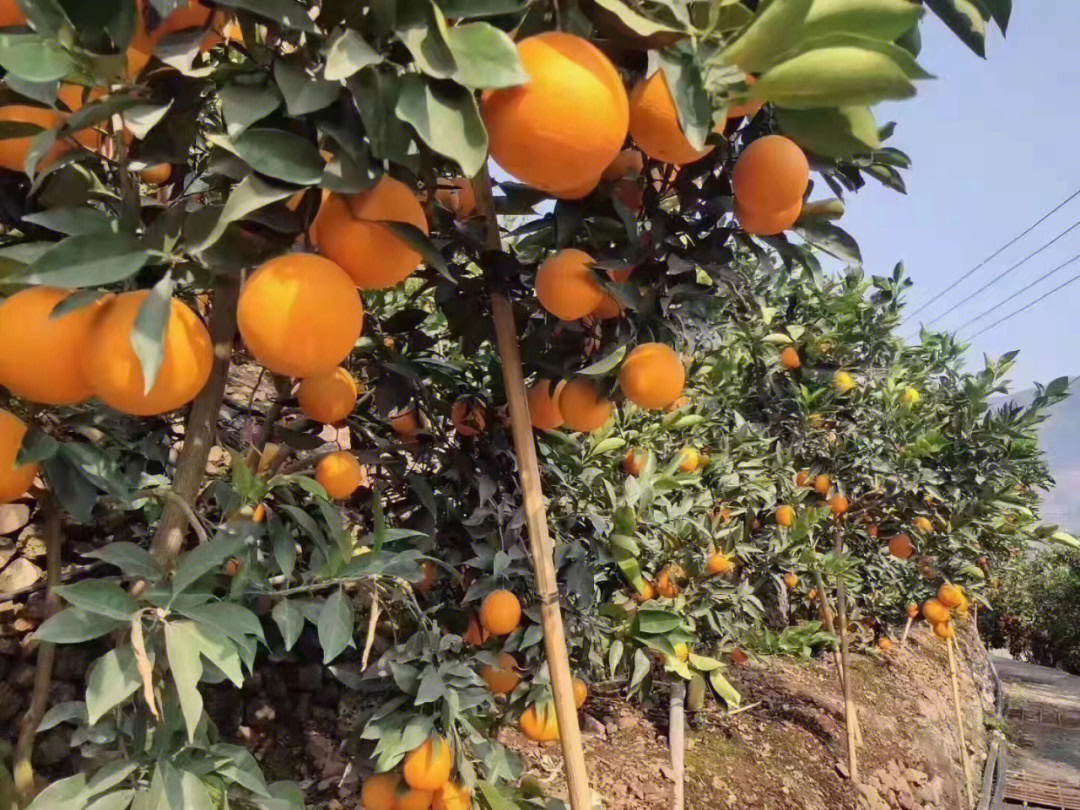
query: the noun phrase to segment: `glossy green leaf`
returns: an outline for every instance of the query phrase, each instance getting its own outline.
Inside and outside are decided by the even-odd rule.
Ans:
[[[396,107],[397,115],[412,126],[420,137],[434,150],[458,163],[467,177],[471,177],[479,171],[487,157],[488,138],[473,95],[462,88],[436,87],[420,76],[411,75],[403,77]]]
[[[856,242],[851,235],[826,220],[817,220],[796,226],[795,232],[808,242],[850,265],[858,265],[862,263],[861,252]]]
[[[319,640],[323,650],[323,663],[327,664],[339,655],[352,641],[354,618],[352,606],[347,596],[339,588],[325,602],[320,612],[317,627]]]
[[[29,214],[23,217],[23,221],[67,235],[82,235],[106,232],[110,231],[115,221],[104,212],[88,206],[62,206]]]
[[[879,52],[855,47],[837,47],[811,50],[775,66],[760,77],[754,88],[754,96],[793,109],[810,109],[834,106],[856,106],[869,105],[886,100],[907,98],[915,94],[915,87],[904,71],[894,60]]]
[[[90,579],[67,585],[59,586],[53,590],[69,604],[85,611],[121,621],[129,621],[138,609],[137,603],[125,590],[114,583],[98,579]]]
[[[690,52],[677,48],[671,48],[659,53],[657,57],[678,112],[680,126],[694,149],[701,149],[712,127],[712,109],[700,69]]]
[[[775,109],[776,120],[782,132],[808,151],[824,157],[843,158],[867,154],[881,147],[877,126],[870,108],[865,106],[851,106],[834,108],[794,110],[779,107]]]
[[[132,804],[137,792],[135,789],[121,789],[101,796],[93,800],[86,806],[85,810],[125,810]]]
[[[382,56],[369,45],[358,32],[351,29],[345,29],[329,44],[324,71],[324,78],[329,81],[337,81],[346,79],[365,67],[382,61]]]
[[[216,4],[219,6],[244,10],[263,17],[287,28],[314,34],[318,33],[318,29],[308,12],[308,8],[297,0],[217,0]]]
[[[196,729],[202,717],[203,701],[197,685],[202,676],[203,670],[199,649],[199,637],[194,631],[194,623],[189,621],[172,621],[165,624],[165,646],[171,676],[176,687],[182,714],[185,722],[189,742],[193,742]]]
[[[218,91],[228,136],[234,139],[252,124],[264,118],[276,110],[281,103],[282,97],[277,88],[272,84],[261,85],[243,84],[237,82],[223,86]]]
[[[972,0],[926,0],[926,5],[973,51],[980,56],[985,57],[985,42],[987,21],[978,4]]]
[[[0,34],[0,65],[7,71],[29,82],[48,82],[63,78],[74,68],[71,58],[55,39],[34,34]]]
[[[112,233],[95,233],[68,237],[43,254],[38,260],[29,265],[20,276],[21,283],[72,288],[110,284],[130,278],[144,266],[149,258],[149,253],[140,247],[136,241],[126,234]]]
[[[192,242],[189,246],[189,250],[194,253],[200,253],[206,251],[220,240],[230,224],[245,217],[255,211],[279,200],[292,196],[298,190],[294,188],[285,188],[251,174],[234,187],[225,205],[221,210],[215,223],[201,239]]]
[[[242,553],[246,545],[246,540],[243,536],[227,535],[219,535],[180,556],[173,577],[172,584],[174,592],[179,594],[200,578],[211,571],[221,567],[225,561]]]
[[[625,31],[649,41],[652,46],[669,45],[687,36],[685,31],[657,21],[646,16],[622,0],[595,0],[596,5],[613,16]]]
[[[337,98],[341,90],[341,84],[320,79],[309,74],[299,62],[279,58],[274,64],[274,78],[284,98],[288,112],[292,116],[300,116],[326,108]]]
[[[317,145],[310,140],[283,130],[274,129],[252,128],[245,131],[232,142],[236,153],[256,171],[273,178],[297,185],[313,185],[320,182],[325,164]]]
[[[506,33],[485,21],[452,27],[447,31],[447,42],[456,62],[457,68],[453,75],[454,81],[471,88],[502,88],[520,85],[529,81],[529,75],[521,64],[515,44]]]
[[[96,724],[101,717],[135,693],[143,684],[138,668],[134,652],[130,646],[124,646],[110,651],[96,660],[91,666],[87,675],[86,706],[88,721],[91,725]]]
[[[84,773],[54,781],[42,790],[28,806],[26,810],[84,810],[89,799],[86,787],[86,777]]]
[[[839,32],[852,33],[892,42],[914,26],[923,13],[922,7],[911,0],[814,0],[806,19],[802,35],[803,39]]]
[[[303,613],[296,604],[286,599],[282,599],[274,608],[271,614],[281,633],[286,651],[290,651],[298,639],[302,630],[305,619]]]
[[[723,58],[747,72],[756,74],[766,71],[798,39],[813,0],[774,0],[759,9],[752,23],[722,54]]]
[[[73,607],[69,607],[50,617],[38,628],[33,637],[40,641],[62,644],[77,643],[98,638],[125,626],[126,622],[120,621]]]
[[[157,383],[158,376],[165,359],[165,334],[171,314],[172,294],[174,286],[171,273],[167,273],[152,289],[139,308],[129,339],[131,346],[139,360],[144,382],[144,395],[148,395]]]
[[[409,50],[421,71],[435,78],[450,78],[457,67],[453,52],[448,43],[448,27],[442,11],[429,0],[412,0],[412,2],[397,6],[398,16],[396,34]]]

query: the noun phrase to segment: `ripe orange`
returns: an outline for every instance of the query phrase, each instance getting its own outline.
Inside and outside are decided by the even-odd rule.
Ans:
[[[414,407],[391,416],[389,422],[391,429],[401,438],[407,440],[413,440],[421,428],[420,419],[417,411]]]
[[[25,124],[37,127],[43,130],[57,129],[63,122],[62,114],[52,109],[23,105],[7,105],[0,108],[0,123]],[[0,166],[13,171],[24,172],[26,160],[37,132],[21,137],[6,138],[0,141]],[[48,156],[40,161],[38,169],[43,168],[69,148],[65,143],[57,143]]]
[[[604,426],[612,414],[612,402],[600,397],[594,383],[589,378],[578,378],[565,383],[558,395],[558,408],[564,419],[567,426],[572,430],[580,432],[591,432]]]
[[[889,553],[896,558],[904,560],[908,559],[914,554],[914,547],[909,537],[905,534],[900,534],[890,538],[888,545]]]
[[[818,474],[814,480],[814,488],[817,493],[823,497],[828,495],[832,487],[832,481],[830,476],[826,474]]]
[[[849,506],[849,502],[847,497],[841,494],[837,494],[830,499],[829,503],[830,509],[835,516],[840,517],[848,511]]]
[[[546,703],[534,705],[526,709],[521,716],[519,723],[523,734],[531,740],[539,742],[550,742],[559,738],[559,728],[554,706],[550,701]]]
[[[706,568],[709,574],[713,576],[725,574],[731,571],[733,567],[732,563],[727,554],[720,552],[714,552],[708,559]]]
[[[471,184],[466,178],[440,178],[435,196],[436,201],[450,211],[458,221],[470,218],[476,212],[476,196]]]
[[[919,607],[916,603],[909,603],[905,609],[906,616],[910,619],[916,619],[919,615],[920,612]]]
[[[913,521],[913,525],[916,530],[924,534],[929,534],[933,533],[934,529],[933,523],[929,519],[924,516],[917,516]]]
[[[784,573],[783,581],[785,586],[790,590],[795,589],[799,583],[799,577],[793,572]]]
[[[780,357],[781,364],[788,370],[798,370],[801,366],[801,360],[797,349],[791,345],[782,350]]]
[[[481,626],[478,619],[475,615],[470,617],[468,626],[463,638],[466,643],[472,646],[479,647],[486,643],[490,637],[488,631]]]
[[[942,640],[948,640],[955,637],[955,631],[952,621],[945,621],[938,623],[934,623],[933,628],[934,632],[937,637]]]
[[[370,190],[348,197],[335,194],[328,195],[321,205],[312,227],[312,237],[320,252],[338,264],[361,290],[382,289],[396,285],[412,274],[421,263],[422,257],[380,221],[402,222],[414,226],[427,235],[429,228],[423,210],[412,189],[399,181],[384,175]]]
[[[545,379],[539,379],[528,389],[527,396],[531,421],[534,428],[547,431],[557,429],[563,425],[563,418],[558,408],[557,399],[560,387],[552,385],[552,381]]]
[[[944,605],[937,599],[930,599],[923,604],[922,613],[926,620],[932,624],[936,624],[948,621],[950,617],[950,613],[949,608]]]
[[[877,646],[881,651],[886,652],[893,649],[893,642],[888,637],[883,637],[877,640]]]
[[[401,781],[400,775],[396,773],[383,773],[373,775],[365,781],[361,793],[361,802],[364,810],[395,810],[397,791]]]
[[[795,481],[795,486],[802,488],[810,486],[810,473],[806,471],[801,471],[796,474]]]
[[[482,95],[481,110],[490,140],[490,154],[501,167],[522,182],[560,197],[569,191],[580,192],[590,179],[593,185],[623,147],[629,124],[629,104],[620,74],[604,54],[587,40],[568,33],[544,32],[518,42],[519,57],[531,80],[525,85],[489,92]]]
[[[701,159],[711,151],[711,146],[700,150],[694,148],[684,134],[679,121],[678,112],[663,70],[658,68],[650,77],[640,79],[629,96],[629,132],[635,143],[649,157],[662,162],[679,165],[691,163]]]
[[[879,529],[878,525],[874,524],[869,524],[866,528],[867,535],[871,538],[877,538],[879,534]]]
[[[613,296],[605,293],[601,300],[600,304],[590,313],[591,317],[602,320],[609,320],[618,318],[623,315],[623,307],[619,300]]]
[[[685,370],[681,359],[673,349],[661,343],[646,343],[638,346],[628,354],[622,364],[619,374],[619,385],[628,399],[644,409],[657,410],[665,408],[679,398],[685,383]]]
[[[519,626],[522,613],[520,602],[516,595],[507,590],[496,590],[486,596],[481,605],[479,616],[481,626],[489,633],[494,636],[501,636],[510,634]]]
[[[0,503],[7,503],[20,497],[29,489],[39,469],[37,464],[16,466],[16,460],[28,427],[15,415],[5,410],[0,410]]]
[[[473,399],[463,399],[454,403],[451,410],[451,420],[458,434],[467,437],[473,437],[481,434],[487,429],[489,416],[486,407],[481,403]]]
[[[588,686],[583,679],[575,677],[572,682],[575,705],[580,710],[587,700],[589,692]]]
[[[449,781],[435,793],[432,806],[433,810],[471,810],[472,805],[470,788]]]
[[[627,149],[620,152],[602,173],[601,179],[607,182],[639,177],[644,167],[644,160],[641,152],[634,149]]]
[[[353,412],[358,396],[357,384],[351,374],[344,368],[340,366],[329,371],[323,372],[304,378],[299,385],[297,392],[298,403],[302,411],[313,420],[327,424],[339,422]]]
[[[666,598],[673,599],[677,597],[681,592],[681,588],[678,582],[679,574],[678,570],[673,570],[672,566],[665,566],[659,571],[656,579],[655,588],[659,595]]]
[[[166,35],[188,29],[203,27],[208,23],[213,12],[208,8],[199,4],[196,0],[189,0],[188,4],[175,10],[155,28],[148,30],[146,14],[147,0],[140,0],[137,6],[138,17],[136,31],[129,47],[143,54],[153,54],[157,46]],[[210,33],[203,47],[210,47],[215,43],[209,40],[214,34]]]
[[[966,599],[961,589],[955,585],[948,583],[941,586],[937,595],[937,600],[947,608],[959,607]]]
[[[794,525],[795,517],[795,510],[789,505],[780,505],[775,512],[775,520],[778,525],[785,528],[789,528]]]
[[[396,800],[394,810],[428,810],[432,805],[434,797],[434,792],[432,791],[399,788],[396,796]]]
[[[623,469],[628,475],[635,476],[639,476],[643,471],[648,458],[647,452],[632,448],[627,451],[623,461]]]
[[[801,201],[789,208],[778,211],[756,211],[736,203],[735,212],[739,224],[744,231],[752,235],[763,236],[772,236],[780,234],[792,228],[803,210]]]
[[[498,666],[486,665],[481,669],[481,677],[494,694],[508,694],[514,691],[521,681],[521,677],[517,670],[517,662],[513,655],[501,652],[498,656]]]
[[[446,740],[440,736],[434,735],[404,757],[402,768],[403,778],[408,785],[417,790],[436,791],[448,782],[453,762],[452,750]]]
[[[809,182],[809,166],[806,156],[794,141],[779,135],[768,135],[752,142],[741,153],[732,172],[731,181],[735,197],[742,208],[749,212],[775,212],[788,211],[794,206],[801,203]]]
[[[90,333],[101,301],[82,307],[59,318],[49,317],[54,307],[70,295],[70,291],[48,287],[34,287],[25,289],[6,299],[0,307],[0,383],[16,395],[34,402],[50,405],[73,404],[87,400],[93,392],[83,375],[83,357],[89,342]]]
[[[423,579],[414,585],[414,589],[422,594],[426,594],[432,591],[438,583],[439,577],[439,569],[432,561],[424,561],[421,565],[421,569],[423,573]]]
[[[244,342],[256,360],[273,372],[303,378],[331,370],[349,355],[360,335],[363,321],[363,304],[349,276],[333,261],[311,254],[288,254],[266,262],[249,277],[241,290],[237,314],[239,330]]]
[[[213,361],[213,351],[210,337],[203,323],[191,309],[176,299],[172,300],[164,341],[164,358],[154,388],[147,395],[141,364],[129,340],[139,311],[149,294],[147,290],[120,294],[110,299],[97,309],[83,360],[84,377],[98,397],[112,408],[131,415],[145,416],[165,413],[179,408],[193,400],[207,382]]]
[[[25,16],[18,5],[16,0],[0,0],[0,27],[8,27],[21,25],[25,25],[27,21]]]
[[[167,163],[159,163],[142,170],[139,174],[142,181],[150,185],[161,185],[169,181],[173,173],[173,168],[171,164]]]
[[[640,604],[651,600],[656,597],[656,589],[654,583],[646,579],[642,579],[643,588],[640,590],[635,589],[632,595],[634,600]]]
[[[595,278],[592,270],[593,258],[584,252],[576,249],[563,249],[548,258],[537,271],[535,282],[535,290],[537,298],[544,309],[562,320],[577,320],[590,314],[601,304],[606,294]]]
[[[746,117],[750,117],[756,115],[764,105],[764,100],[750,100],[743,103],[731,105],[727,111],[727,120],[729,121],[735,118]],[[745,78],[748,86],[753,87],[757,81],[756,77],[749,75]]]
[[[324,456],[317,465],[315,478],[324,488],[332,499],[341,500],[348,498],[359,488],[368,485],[369,481],[367,472],[353,454],[343,451],[338,451]]]

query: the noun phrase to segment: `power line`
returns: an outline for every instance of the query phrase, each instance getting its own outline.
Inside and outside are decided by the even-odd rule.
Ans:
[[[936,295],[934,299],[939,300],[977,271],[1035,229],[1039,225],[1080,195],[1080,189],[1076,189],[1071,195],[1040,218],[1025,230],[996,250]],[[912,313],[905,319],[904,323],[914,317],[916,313]]]
[[[970,336],[970,340],[1021,313],[1027,310],[1064,288],[1080,280],[1080,274],[1077,274],[1048,292],[1024,306],[1016,310]]]
[[[1037,249],[999,274],[957,303],[925,324],[930,326],[939,320],[947,316],[1002,279],[1054,244],[1076,228],[1080,227],[1080,220],[1076,220],[1071,226]]]
[[[1022,294],[1076,261],[1080,260],[1080,254],[1076,255],[1041,276],[1032,282],[1001,301],[958,327],[954,331],[958,333],[1018,297]]]

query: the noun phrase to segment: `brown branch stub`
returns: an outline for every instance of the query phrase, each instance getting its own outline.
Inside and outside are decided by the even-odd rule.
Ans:
[[[238,281],[232,280],[215,289],[212,297],[209,329],[214,348],[214,360],[209,380],[192,405],[172,487],[175,497],[167,502],[152,541],[151,552],[165,571],[171,568],[182,547],[188,520],[187,514],[194,501],[204,477],[210,450],[213,446],[218,418],[230,366],[236,329],[236,308],[239,291]],[[177,499],[190,508],[186,511]]]

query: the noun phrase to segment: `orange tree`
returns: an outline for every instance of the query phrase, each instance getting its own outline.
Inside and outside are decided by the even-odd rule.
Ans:
[[[861,537],[856,515],[901,528],[923,511],[943,529],[924,538],[949,576],[985,546],[999,507],[965,464],[995,460],[994,486],[1044,484],[1046,471],[1022,439],[1039,412],[991,418],[948,344],[905,349],[892,336],[902,279],[830,278],[814,250],[858,262],[855,240],[831,222],[844,211],[840,200],[809,201],[811,171],[839,197],[871,178],[900,189],[907,160],[873,119],[872,104],[915,94],[920,6],[903,0],[557,4],[488,0],[359,4],[340,1],[8,0],[0,4],[0,65],[5,70],[0,128],[4,188],[0,378],[11,399],[0,426],[0,499],[20,498],[40,471],[39,516],[49,540],[50,592],[66,605],[36,632],[45,688],[53,645],[113,641],[88,670],[86,700],[45,709],[46,689],[36,692],[15,752],[15,783],[25,799],[36,791],[29,760],[35,730],[64,722],[127,756],[49,785],[37,806],[162,802],[300,805],[295,786],[265,783],[251,754],[219,737],[203,708],[200,682],[243,682],[268,649],[296,655],[301,635],[313,634],[338,678],[359,688],[359,669],[385,699],[361,732],[383,776],[365,785],[366,806],[467,802],[475,784],[488,807],[511,798],[519,766],[488,733],[501,712],[489,687],[528,674],[510,695],[525,732],[541,740],[557,733],[541,658],[514,458],[502,420],[505,393],[486,315],[492,290],[514,301],[536,423],[576,668],[645,685],[657,660],[681,678],[703,673],[729,702],[738,701],[714,653],[797,614],[807,574],[848,575],[861,608],[879,612],[914,589]],[[976,51],[989,21],[1006,26],[1009,2],[928,2]],[[64,532],[88,525],[103,576],[59,583]],[[817,490],[795,486],[801,473],[832,477]],[[486,168],[489,155],[501,167],[493,199]],[[213,445],[232,457],[206,475]],[[856,553],[829,552],[840,533]],[[827,642],[811,627],[802,645]]]

